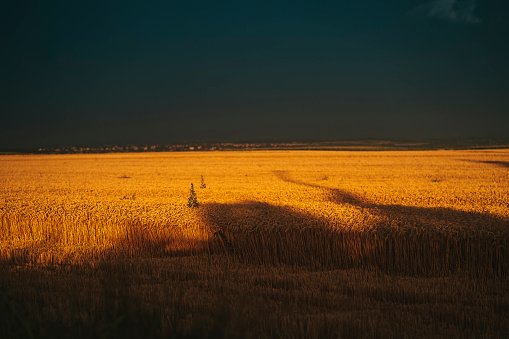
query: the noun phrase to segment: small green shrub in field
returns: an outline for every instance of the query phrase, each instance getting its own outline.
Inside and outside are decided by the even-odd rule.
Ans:
[[[199,204],[198,203],[196,193],[194,189],[193,183],[191,183],[190,194],[188,198],[188,201],[187,206],[191,208],[192,207],[198,207]]]

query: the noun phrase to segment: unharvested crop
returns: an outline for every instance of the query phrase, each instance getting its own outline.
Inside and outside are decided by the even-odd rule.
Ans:
[[[506,281],[509,276],[509,151],[504,150],[480,151],[348,152],[231,152],[111,154],[93,155],[13,155],[0,157],[0,261],[6,273],[18,268],[59,269],[82,267],[105,274],[113,263],[119,263],[111,272],[121,271],[132,280],[143,271],[143,265],[129,264],[129,260],[151,260],[150,270],[157,272],[168,263],[155,260],[198,260],[200,269],[214,270],[220,260],[220,272],[230,272],[231,266],[241,270],[309,270],[313,272],[356,271],[361,270],[416,279],[454,278],[458,274],[486,284],[489,280]],[[267,281],[268,287],[290,291],[301,285],[298,279],[271,275],[264,278],[255,274],[251,279]],[[509,293],[503,287],[499,299],[479,302],[479,307],[493,307],[493,313],[505,317]],[[178,329],[188,334],[196,324],[175,319],[163,320],[165,334]],[[207,187],[196,191],[199,208],[188,208],[189,184],[207,178]],[[346,327],[334,328],[354,337],[359,334],[358,321],[342,315]],[[193,269],[183,268],[180,279],[205,283],[204,276]],[[499,334],[507,329],[487,320],[479,324]],[[158,287],[153,287],[145,297],[157,300],[157,293],[167,295]],[[270,331],[281,330],[283,317],[270,325]],[[329,326],[336,319],[331,314],[318,322]],[[219,284],[220,278],[213,275],[204,288]],[[460,328],[461,316],[453,312],[452,320]],[[167,314],[175,316],[183,312],[175,301],[176,309]],[[381,292],[380,298],[392,299],[390,292]],[[318,329],[310,325],[309,331],[319,338]],[[213,329],[208,317],[203,328]],[[244,281],[237,288],[249,290]],[[147,312],[155,312],[152,306],[146,306]],[[303,331],[296,336],[307,337]]]
[[[431,152],[311,152],[274,152],[39,156],[3,156],[1,164],[0,251],[3,260],[18,263],[64,263],[122,254],[174,255],[189,251],[218,252],[215,232],[221,230],[236,249],[235,256],[248,262],[305,265],[321,268],[369,267],[408,274],[442,275],[460,270],[469,270],[476,275],[507,276],[509,272],[507,247],[509,230],[509,175],[504,161],[509,151],[435,151]],[[189,182],[203,178],[202,173],[207,173],[209,188],[198,192],[202,206],[197,209],[185,209]]]

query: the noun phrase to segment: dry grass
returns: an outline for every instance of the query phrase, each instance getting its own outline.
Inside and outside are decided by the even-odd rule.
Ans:
[[[509,327],[500,324],[508,315],[509,237],[509,173],[507,169],[509,150],[485,151],[377,152],[264,152],[7,156],[0,157],[0,257],[5,274],[0,283],[18,299],[24,300],[36,324],[65,317],[64,328],[101,325],[106,336],[108,323],[99,320],[104,314],[115,315],[119,307],[105,304],[109,298],[99,296],[112,289],[113,299],[143,305],[141,313],[122,315],[141,319],[158,312],[158,335],[169,334],[205,336],[220,323],[227,327],[214,329],[229,336],[321,337],[320,333],[348,336],[394,336],[402,327],[404,336],[417,335],[409,328],[419,328],[430,336],[505,334]],[[64,282],[86,277],[83,284],[96,284],[86,294],[80,293],[75,305],[55,305],[62,294],[76,290]],[[35,299],[46,287],[46,272],[61,272],[47,279],[60,288],[48,298],[52,304],[47,313]],[[207,188],[196,190],[200,208],[187,208],[190,182],[198,185],[203,175]],[[300,300],[290,297],[307,284],[300,280],[311,273],[315,278]],[[171,282],[186,298],[172,301],[163,285]],[[282,305],[273,319],[263,316],[269,311],[257,302]],[[251,311],[243,310],[240,295],[263,293],[262,298],[246,298]],[[177,264],[173,280],[161,273],[171,263]],[[331,274],[356,287],[350,290],[335,284]],[[204,319],[185,320],[178,317],[197,311]],[[341,309],[339,301],[328,303],[336,292],[347,306]],[[16,284],[27,279],[41,282],[32,287]],[[383,314],[391,303],[398,305],[390,317]],[[114,279],[106,283],[109,274],[129,280],[125,284]],[[292,302],[303,310],[293,319]],[[407,276],[409,284],[397,284],[399,276]],[[219,291],[225,278],[234,280],[225,284],[229,291]],[[457,286],[461,291],[457,293],[439,281]],[[96,313],[89,315],[80,314],[91,307]],[[486,315],[473,316],[481,310],[491,309]],[[284,289],[283,294],[270,294],[273,289]],[[163,307],[158,298],[175,306]],[[391,281],[383,288],[379,279]],[[248,316],[255,325],[244,325]],[[250,275],[243,280],[235,274]],[[184,292],[187,286],[198,290]],[[191,298],[204,299],[196,304]]]

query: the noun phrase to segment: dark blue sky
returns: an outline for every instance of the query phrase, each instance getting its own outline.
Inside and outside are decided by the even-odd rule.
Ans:
[[[484,0],[388,1],[189,1],[83,1],[42,1],[14,2],[2,7],[0,16],[2,52],[0,56],[0,148],[11,148],[85,144],[166,143],[195,140],[268,140],[374,138],[419,138],[509,136],[509,2]]]

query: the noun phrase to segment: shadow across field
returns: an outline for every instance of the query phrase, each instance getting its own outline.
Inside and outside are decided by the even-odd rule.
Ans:
[[[461,230],[462,233],[466,230],[477,233],[485,231],[495,232],[502,229],[508,232],[509,228],[509,219],[485,213],[462,211],[451,208],[439,207],[425,207],[407,206],[396,204],[386,205],[372,202],[353,193],[343,190],[305,182],[291,178],[288,173],[280,171],[275,173],[278,178],[284,181],[298,185],[320,189],[325,193],[327,201],[340,205],[347,204],[366,209],[372,214],[380,217],[380,221],[376,228],[387,226],[394,222],[398,222],[405,228],[420,228],[426,231],[445,228],[447,232],[458,231],[449,227],[452,225],[457,225],[460,219],[463,223]]]
[[[308,214],[292,210],[291,208],[253,201],[245,201],[240,203],[226,204],[215,203],[203,204],[200,208],[201,217],[206,226],[215,234],[222,235],[225,252],[237,259],[248,263],[277,265],[282,264],[310,266],[316,268],[334,268],[354,266],[362,264],[357,259],[357,253],[353,251],[344,252],[344,250],[352,247],[353,243],[348,246],[344,243],[352,241],[347,234],[339,234],[334,232],[327,227],[327,221]]]
[[[509,275],[509,219],[485,213],[469,212],[446,208],[432,208],[396,205],[377,204],[347,191],[305,182],[291,178],[285,171],[275,172],[278,178],[286,182],[322,190],[326,196],[326,200],[339,205],[348,204],[365,209],[377,217],[378,221],[375,225],[370,225],[370,231],[363,232],[363,241],[357,245],[363,248],[373,248],[374,258],[364,251],[361,255],[368,265],[388,271],[413,274],[441,275],[460,270],[469,271],[476,275],[499,276],[505,277]],[[351,231],[339,230],[337,232],[342,233]],[[463,224],[459,228],[458,223]]]
[[[490,164],[506,168],[509,168],[509,162],[507,161],[488,161],[472,160],[462,159],[463,161],[477,163]]]

